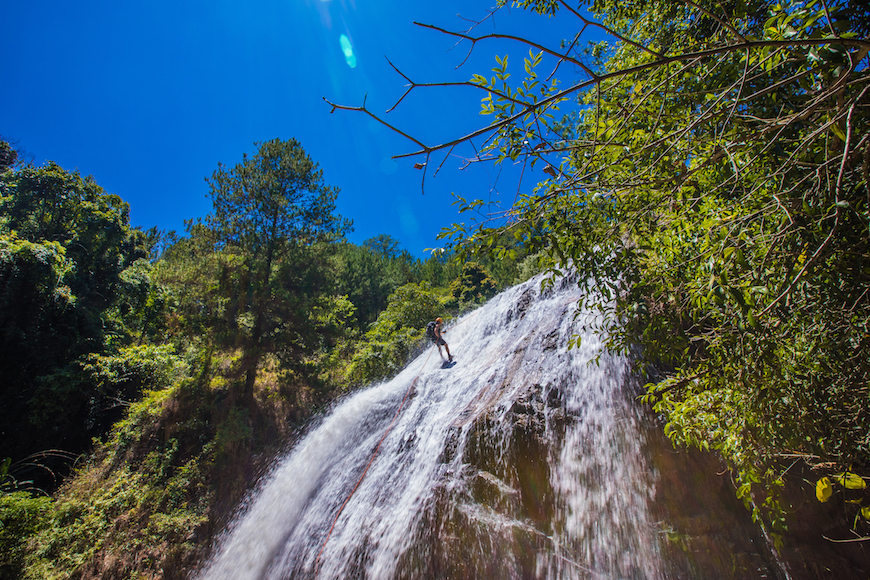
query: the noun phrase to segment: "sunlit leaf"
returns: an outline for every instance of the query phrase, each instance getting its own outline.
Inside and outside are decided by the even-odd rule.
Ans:
[[[859,490],[867,487],[866,483],[862,477],[854,473],[848,472],[834,474],[835,481],[847,489]]]
[[[816,496],[819,501],[824,503],[828,501],[832,495],[833,489],[831,482],[828,477],[823,477],[817,481],[816,488]]]

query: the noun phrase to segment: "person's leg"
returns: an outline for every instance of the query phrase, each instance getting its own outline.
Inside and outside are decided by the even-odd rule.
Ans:
[[[452,356],[450,352],[449,347],[446,342],[444,344],[446,351],[448,355],[448,360],[452,360],[453,357]]]

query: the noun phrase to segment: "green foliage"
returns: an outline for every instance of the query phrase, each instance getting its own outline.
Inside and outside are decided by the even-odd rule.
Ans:
[[[149,236],[129,226],[128,206],[119,197],[105,193],[92,178],[83,178],[50,162],[41,168],[30,165],[10,168],[0,174],[0,327],[0,373],[5,378],[0,389],[0,421],[7,431],[6,450],[17,460],[53,447],[62,440],[64,450],[78,453],[88,447],[92,436],[105,434],[107,399],[81,374],[81,359],[91,353],[103,354],[159,330],[166,299],[150,279],[150,266],[142,260],[148,253]]]
[[[396,248],[397,242],[388,236],[380,236],[366,241],[363,246],[346,243],[336,248],[335,267],[336,293],[346,295],[356,308],[355,328],[364,329],[374,322],[380,312],[386,308],[389,295],[399,286],[412,282],[419,282],[419,263],[406,251],[399,252]]]
[[[5,217],[4,229],[32,242],[50,241],[60,243],[66,250],[66,255],[76,266],[67,281],[78,307],[98,311],[110,306],[118,291],[118,277],[121,271],[137,259],[146,255],[142,234],[131,229],[129,225],[129,207],[118,196],[105,193],[92,178],[83,178],[77,173],[70,174],[52,162],[43,167],[24,166],[21,170],[4,174],[0,183],[0,206]]]
[[[294,139],[286,141],[275,139],[258,145],[258,152],[252,157],[243,154],[243,160],[231,169],[226,169],[221,163],[208,181],[215,210],[207,221],[221,245],[231,246],[243,249],[248,260],[267,259],[282,251],[284,243],[309,245],[319,241],[333,241],[341,238],[350,228],[350,223],[333,214],[338,190],[323,183],[322,171],[307,155],[299,142]]]
[[[143,431],[149,426],[159,422],[164,413],[166,405],[171,401],[173,397],[178,395],[177,389],[146,390],[141,399],[130,404],[124,417],[114,425],[109,437],[106,450],[109,454],[118,458],[124,453],[129,450],[131,445],[141,439]]]
[[[57,356],[51,353],[67,351],[73,348],[69,343],[76,337],[57,336],[58,332],[52,332],[61,321],[65,321],[65,313],[75,305],[75,299],[65,281],[75,264],[66,257],[65,248],[58,242],[33,242],[20,238],[15,232],[0,235],[0,314],[3,331],[0,346],[0,364],[11,372],[11,379],[17,384],[25,380],[25,376],[53,366]],[[52,345],[41,339],[50,333],[55,334]],[[25,363],[27,368],[18,370],[12,365]]]
[[[169,464],[175,449],[171,448],[148,455],[141,469],[134,471],[126,465],[103,476],[96,468],[80,474],[75,485],[68,488],[59,496],[49,522],[33,539],[34,550],[29,554],[24,578],[65,578],[81,573],[95,561],[100,554],[113,554],[121,563],[122,571],[128,574],[159,571],[161,561],[170,553],[184,548],[195,529],[205,523],[203,497],[197,499],[194,494],[199,491],[200,469],[196,460],[187,463],[180,469],[170,469]],[[141,554],[139,562],[124,556],[134,553]]]
[[[52,506],[52,500],[46,497],[35,497],[26,492],[0,492],[0,578],[11,579],[20,577],[25,559],[27,543],[29,539],[46,525],[46,520]]]
[[[344,243],[336,253],[336,287],[335,292],[346,295],[356,308],[357,320],[353,322],[357,328],[364,329],[375,320],[379,312],[386,307],[388,297],[393,288],[391,282],[386,275],[385,259],[368,248]]]
[[[397,289],[389,298],[389,304],[366,334],[364,341],[355,352],[348,368],[347,375],[351,384],[363,384],[385,378],[398,372],[417,348],[425,334],[425,326],[430,320],[443,315],[445,301],[425,284],[407,284]]]
[[[118,301],[106,312],[106,317],[117,330],[110,336],[109,345],[116,348],[134,341],[141,342],[146,339],[161,340],[167,331],[167,315],[176,307],[176,300],[170,288],[156,282],[155,277],[155,268],[148,260],[141,258],[119,273],[119,292]]]
[[[25,578],[62,578],[80,569],[102,549],[117,519],[137,508],[144,498],[143,477],[125,467],[116,471],[106,486],[89,489],[82,489],[68,497],[59,498],[50,524],[35,540],[36,548],[33,552]],[[83,487],[84,479],[78,483]]]
[[[18,155],[14,148],[7,142],[0,138],[0,174],[10,169],[17,161]]]
[[[169,387],[179,378],[183,370],[183,363],[175,353],[173,345],[148,345],[122,347],[116,355],[108,355],[90,354],[82,368],[102,390],[128,391],[130,399],[136,399],[146,386],[151,390],[158,390]]]
[[[448,287],[451,281],[455,279],[459,274],[461,266],[454,253],[443,248],[432,249],[432,255],[421,265],[421,272],[422,280],[427,282],[434,287]]]
[[[276,352],[275,342],[280,340],[289,352],[298,351],[310,338],[300,335],[298,322],[306,317],[309,303],[325,282],[325,269],[317,266],[322,258],[316,245],[340,240],[351,228],[351,223],[333,214],[338,190],[323,183],[322,172],[295,139],[284,141],[276,139],[258,145],[258,152],[252,158],[244,155],[243,160],[230,170],[220,164],[209,180],[214,211],[205,221],[219,251],[238,256],[234,267],[225,271],[231,281],[235,303],[228,313],[235,319],[229,322],[235,327],[239,320],[248,325],[248,331],[239,335],[247,352],[247,364],[244,397],[249,407],[253,404],[253,390],[258,364],[264,352]],[[284,359],[297,362],[298,356]],[[278,292],[284,300],[274,300]]]
[[[511,79],[506,57],[496,57],[495,77],[474,76],[474,82],[488,91],[481,107],[494,120],[486,151],[494,161],[514,160],[541,169],[549,176],[494,223],[490,213],[474,231],[461,224],[444,233],[464,256],[487,249],[492,255],[508,252],[507,233],[561,267],[576,267],[587,293],[582,302],[604,313],[600,327],[612,349],[642,353],[639,367],[657,367],[666,379],[649,385],[646,400],[668,419],[666,432],[675,443],[718,451],[735,472],[738,494],[754,512],[781,527],[783,508],[776,499],[784,478],[781,456],[795,453],[816,464],[829,462],[865,475],[870,467],[870,414],[866,413],[870,380],[870,195],[868,191],[868,42],[855,31],[866,30],[866,19],[843,2],[672,3],[655,0],[628,2],[599,0],[589,3],[614,42],[592,48],[587,60],[568,50],[561,56],[581,70],[581,79],[555,93],[556,80],[540,86],[538,51],[529,52],[523,80]],[[564,3],[532,0],[521,5],[562,18],[579,17]],[[551,111],[576,97],[572,114],[556,122]],[[477,212],[480,202],[460,200],[460,210]]]
[[[475,262],[466,262],[463,266],[459,277],[451,283],[450,290],[454,298],[458,299],[462,304],[479,304],[484,302],[495,295],[497,291],[496,283],[492,279],[484,268],[479,264]]]
[[[380,234],[364,241],[363,246],[374,252],[374,253],[387,259],[398,257],[400,255],[399,246],[399,242],[387,234]]]
[[[317,329],[317,333],[322,337],[331,336],[341,336],[355,315],[356,307],[347,296],[325,296],[320,298],[319,302],[312,307],[311,317]]]
[[[171,419],[181,405],[189,405],[194,393],[190,389],[190,379],[183,379],[159,390],[147,390],[141,399],[127,406],[127,415],[114,426],[106,443],[97,443],[95,451],[58,493],[40,531],[32,537],[27,555],[24,578],[66,578],[78,575],[99,575],[109,569],[124,576],[161,573],[174,557],[195,550],[194,535],[205,524],[213,495],[208,483],[215,465],[214,432],[204,423],[196,424],[196,416],[213,403],[212,397],[203,397],[182,415],[189,418],[183,422]],[[169,381],[177,370],[175,357],[165,350],[153,353],[162,360],[151,365],[144,359],[145,351],[126,353],[127,361],[102,360],[94,364],[93,372],[106,381],[130,380],[130,373],[151,377],[158,388],[161,381]]]
[[[250,440],[252,434],[249,421],[249,416],[246,410],[235,408],[230,409],[229,416],[218,426],[215,438],[216,451],[219,455],[231,456],[235,453],[239,446],[244,444]]]
[[[848,470],[819,478],[815,485],[815,492],[816,498],[819,502],[826,503],[836,497],[842,505],[843,510],[847,516],[852,518],[852,529],[861,541],[870,540],[870,489],[865,478]]]
[[[524,258],[517,266],[517,272],[515,282],[520,283],[526,281],[535,276],[551,269],[554,266],[545,253],[540,253],[532,254]]]
[[[139,400],[145,390],[158,390],[167,388],[176,382],[186,369],[182,360],[175,354],[173,345],[138,345],[120,349],[117,355],[106,355],[92,354],[85,358],[82,369],[99,394],[104,410],[99,416],[92,419],[101,423],[98,432],[107,432],[115,422],[121,419],[123,410],[133,402]]]

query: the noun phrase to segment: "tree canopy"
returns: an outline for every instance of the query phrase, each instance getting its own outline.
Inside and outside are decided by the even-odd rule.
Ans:
[[[351,229],[351,223],[333,214],[339,189],[324,184],[322,170],[305,152],[300,143],[294,139],[286,140],[275,139],[257,144],[258,150],[252,157],[244,153],[242,161],[229,170],[221,163],[208,181],[214,209],[207,222],[222,244],[242,248],[255,259],[266,259],[290,245],[311,245],[317,242],[339,239]]]
[[[148,235],[129,226],[128,206],[118,196],[105,193],[92,178],[69,172],[50,162],[39,168],[28,164],[0,175],[0,371],[4,378],[0,391],[0,416],[5,446],[4,452],[18,459],[56,447],[77,453],[88,447],[91,437],[101,435],[119,415],[117,392],[94,385],[82,365],[84,355],[112,353],[155,327],[156,311],[145,307],[149,301],[158,309],[154,294],[160,292],[150,280],[150,267],[144,258],[148,255]]]
[[[274,139],[260,144],[254,156],[243,155],[242,161],[229,170],[221,163],[208,181],[214,208],[205,222],[221,251],[238,254],[242,264],[238,272],[238,287],[234,293],[240,301],[236,306],[237,318],[231,322],[245,321],[249,329],[246,342],[247,364],[244,398],[251,405],[256,374],[266,337],[292,339],[280,332],[282,317],[269,317],[270,309],[279,308],[286,309],[292,302],[273,299],[281,293],[274,285],[279,276],[275,266],[283,259],[285,267],[292,254],[299,269],[284,269],[279,283],[318,285],[305,273],[321,277],[321,288],[323,270],[311,266],[317,244],[334,242],[342,238],[351,228],[350,222],[334,214],[338,189],[324,184],[322,170],[306,153],[298,141]],[[308,319],[307,315],[298,309],[297,321]],[[293,296],[298,297],[307,295],[296,287]]]
[[[529,252],[544,251],[555,268],[574,267],[589,292],[583,302],[604,312],[601,327],[613,349],[640,353],[639,367],[656,370],[662,379],[649,383],[647,400],[667,418],[666,432],[675,442],[717,450],[735,471],[738,493],[756,513],[782,525],[778,490],[796,457],[819,469],[870,475],[870,414],[866,413],[870,380],[870,155],[867,9],[844,1],[730,1],[598,0],[572,5],[563,0],[524,0],[514,5],[577,22],[577,35],[554,48],[529,40],[519,76],[500,55],[490,75],[474,74],[468,82],[483,91],[482,113],[491,117],[490,125],[445,143],[424,146],[408,154],[429,157],[469,141],[476,142],[474,161],[513,162],[547,174],[530,192],[521,185],[517,203],[498,212],[480,210],[481,200],[464,201],[463,209],[483,216],[474,229],[458,224],[444,234],[461,254],[485,250],[498,259],[511,252],[504,239],[519,238]],[[479,48],[499,33],[475,36],[473,27],[467,32],[444,31]],[[608,40],[583,46],[583,35],[594,28]]]

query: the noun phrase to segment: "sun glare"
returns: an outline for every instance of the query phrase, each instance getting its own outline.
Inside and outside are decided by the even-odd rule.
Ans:
[[[342,34],[340,37],[340,44],[347,63],[350,68],[355,68],[357,63],[357,59],[353,52],[353,49],[350,40],[346,35]]]

